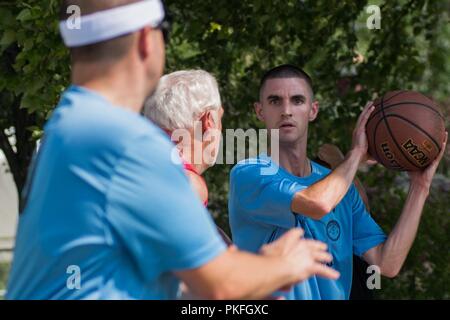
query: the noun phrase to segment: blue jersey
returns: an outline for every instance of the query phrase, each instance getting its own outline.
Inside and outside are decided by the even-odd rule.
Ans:
[[[296,300],[311,299],[348,299],[350,294],[352,275],[352,253],[361,256],[369,249],[385,242],[386,236],[367,211],[356,189],[353,185],[339,204],[329,213],[320,220],[315,220],[300,214],[294,214],[291,210],[291,204],[295,194],[328,175],[330,171],[316,163],[312,162],[312,174],[306,177],[298,177],[291,174],[272,161],[270,157],[262,155],[256,159],[243,160],[232,169],[230,180],[229,211],[230,225],[233,237],[233,241],[240,249],[256,252],[264,245],[277,239],[288,230],[295,227],[300,227],[304,229],[304,237],[318,240],[327,243],[330,252],[333,256],[332,267],[340,272],[341,276],[338,280],[330,280],[317,276],[313,276],[301,283],[296,285],[288,292],[282,294],[288,299]]]
[[[6,297],[10,299],[173,299],[177,297],[179,282],[172,271],[199,267],[222,253],[226,248],[217,231],[212,219],[193,191],[180,165],[172,162],[172,144],[165,133],[139,114],[114,106],[95,92],[73,85],[64,95],[46,126],[42,145],[38,153],[29,187],[25,209],[20,217],[13,262]]]

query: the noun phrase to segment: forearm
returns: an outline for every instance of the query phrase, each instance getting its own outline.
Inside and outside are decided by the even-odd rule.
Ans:
[[[409,191],[401,214],[394,228],[381,248],[378,259],[372,264],[378,264],[381,270],[381,273],[389,277],[393,277],[397,275],[404,263],[416,236],[425,201],[428,195],[428,189],[421,187],[412,185]]]
[[[228,250],[227,252],[216,259],[212,262],[194,271],[182,271],[176,273],[187,285],[194,294],[202,298],[211,299],[259,299],[267,297],[275,291],[293,282],[292,275],[288,272],[286,264],[276,257],[265,257],[235,250]]]
[[[282,287],[293,284],[294,280],[288,271],[285,264],[276,257],[258,256],[241,251],[237,251],[232,258],[233,264],[228,273],[224,277],[223,282],[226,288],[223,292],[227,299],[261,299],[269,296]]]
[[[344,161],[325,178],[305,189],[296,193],[292,202],[291,208],[293,212],[305,215],[315,219],[320,219],[334,208],[340,202],[347,192],[356,174],[362,156],[360,151],[352,150],[347,155]]]

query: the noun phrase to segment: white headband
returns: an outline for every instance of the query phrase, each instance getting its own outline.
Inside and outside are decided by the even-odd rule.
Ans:
[[[87,45],[104,41],[123,35],[137,31],[146,26],[156,27],[164,18],[164,11],[163,6],[160,0],[147,0],[110,9],[83,16],[76,17],[72,17],[67,20],[61,21],[59,25],[61,35],[67,47],[74,47]]]

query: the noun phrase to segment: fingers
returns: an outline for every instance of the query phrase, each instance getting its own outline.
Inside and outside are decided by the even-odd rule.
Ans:
[[[293,246],[297,245],[299,240],[303,237],[304,233],[303,229],[299,228],[294,228],[290,230],[285,234],[282,236],[283,240],[288,248],[290,248]]]
[[[369,154],[367,154],[367,157],[366,164],[370,166],[377,164],[379,162],[376,159]]]
[[[311,250],[311,255],[316,262],[327,263],[332,261],[333,259],[332,255],[327,251],[328,246],[324,243],[319,241],[313,240],[304,240],[307,245],[308,245],[310,250]]]
[[[266,245],[265,245],[261,248],[261,252],[266,252],[267,254],[267,250],[271,250],[275,247],[274,246],[282,248],[284,248],[284,250],[289,250],[294,247],[298,245],[298,243],[302,238],[304,233],[303,229],[299,228],[292,228],[275,241]]]
[[[297,244],[289,254],[290,260],[291,258],[296,266],[301,260],[303,262],[299,267],[303,268],[303,272],[307,271],[308,277],[315,274],[328,279],[337,279],[341,275],[337,271],[325,265],[324,263],[330,263],[333,259],[332,255],[327,250],[327,244],[320,241],[307,239],[297,239]],[[288,240],[292,235],[299,234],[298,230],[292,230],[285,235]]]
[[[328,247],[326,243],[319,241],[315,240],[305,239],[306,240],[302,240],[312,249],[315,250],[319,250],[326,251]]]
[[[304,232],[302,228],[292,228],[287,232],[280,238],[299,240],[304,234]]]
[[[316,262],[323,263],[328,263],[332,261],[333,259],[332,255],[330,253],[323,251],[317,251],[313,253],[313,258],[314,258]]]
[[[373,105],[373,101],[368,101],[363,109],[365,109],[369,107],[371,105]]]
[[[370,102],[367,102],[360,115],[358,118],[356,125],[357,128],[361,122],[361,120],[363,116],[368,110],[368,109],[372,107],[372,101],[368,101]]]
[[[442,158],[445,152],[446,147],[448,139],[448,132],[445,132],[445,135],[444,140],[441,146],[441,150],[437,158],[436,159],[439,163]]]
[[[360,116],[358,119],[356,127],[359,128],[365,128],[367,122],[370,116],[375,108],[372,101],[371,101],[367,103]]]
[[[442,143],[440,152],[436,158],[430,165],[428,168],[432,168],[432,170],[436,170],[439,164],[445,153],[445,151],[448,139],[448,132],[445,132],[444,140]]]
[[[337,271],[323,264],[317,263],[313,266],[313,274],[315,274],[322,277],[334,280],[338,279],[340,277],[340,273]]]

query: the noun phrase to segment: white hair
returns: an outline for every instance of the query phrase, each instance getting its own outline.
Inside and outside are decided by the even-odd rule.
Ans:
[[[203,70],[186,70],[175,72],[165,75],[161,78],[153,95],[145,101],[144,111],[144,115],[162,128],[167,130],[184,129],[189,129],[193,127],[195,122],[201,114],[208,110],[216,110],[221,108],[221,100],[216,79],[209,73]]]

